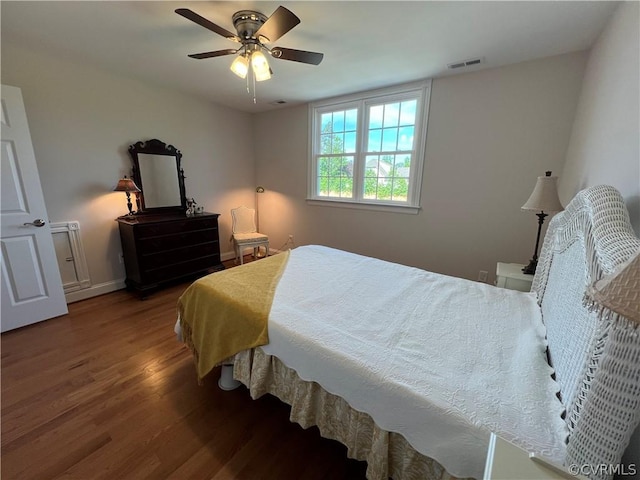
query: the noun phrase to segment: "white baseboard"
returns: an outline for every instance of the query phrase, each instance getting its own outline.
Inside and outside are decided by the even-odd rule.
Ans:
[[[230,260],[235,258],[235,253],[233,250],[227,252],[221,253],[221,261],[225,261]]]
[[[229,252],[221,253],[221,261],[225,262],[223,261],[231,260],[235,259],[235,254],[233,251]],[[281,253],[285,250],[280,250],[272,248],[270,248],[269,251],[269,256],[270,256]]]
[[[101,284],[93,285],[90,287],[65,294],[67,304],[72,303],[94,297],[126,288],[124,279],[110,282],[106,282]]]
[[[67,304],[72,303],[94,297],[126,288],[125,280],[123,279],[96,285],[86,288],[71,292],[65,294]],[[225,252],[221,254],[221,260],[224,261],[235,259],[235,253],[231,251],[229,252]],[[276,249],[270,249],[270,255],[281,253],[281,251]]]

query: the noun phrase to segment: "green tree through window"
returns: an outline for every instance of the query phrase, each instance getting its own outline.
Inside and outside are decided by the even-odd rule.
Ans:
[[[344,206],[360,208],[373,208],[418,213],[424,161],[424,152],[431,81],[427,80],[399,86],[317,102],[310,105],[311,131],[311,144],[309,162],[309,200],[330,201],[332,205],[349,204]]]
[[[322,196],[342,198],[351,198],[353,194],[353,172],[354,156],[346,154],[355,151],[355,134],[356,122],[350,120],[356,118],[356,110],[330,112],[322,115],[321,153],[318,159],[318,194]],[[347,144],[352,142],[352,146]]]

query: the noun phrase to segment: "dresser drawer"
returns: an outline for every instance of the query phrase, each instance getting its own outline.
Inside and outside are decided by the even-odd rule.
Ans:
[[[206,242],[195,245],[187,245],[176,249],[160,251],[156,253],[146,253],[141,256],[140,263],[142,270],[147,270],[157,268],[160,266],[164,267],[179,263],[196,259],[203,257],[219,256],[219,245],[217,241]]]
[[[215,269],[221,260],[219,254],[206,257],[201,257],[197,259],[151,269],[143,273],[143,281],[146,283],[159,283],[175,279],[200,272],[206,272],[210,269]]]
[[[217,230],[217,218],[208,217],[206,218],[188,217],[184,220],[167,222],[160,222],[153,224],[146,224],[136,225],[135,229],[138,239],[143,239],[151,237],[202,230]]]
[[[174,249],[180,249],[187,246],[210,242],[218,240],[218,234],[217,230],[200,230],[196,231],[184,232],[166,235],[161,235],[139,239],[140,252],[144,255]]]

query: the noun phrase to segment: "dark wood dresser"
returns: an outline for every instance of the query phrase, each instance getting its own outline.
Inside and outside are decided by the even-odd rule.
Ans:
[[[221,262],[218,223],[219,214],[211,213],[201,213],[189,216],[179,213],[151,214],[118,217],[118,221],[126,271],[126,284],[129,289],[136,290],[143,297],[152,290],[172,281],[189,277],[193,277],[224,269]]]

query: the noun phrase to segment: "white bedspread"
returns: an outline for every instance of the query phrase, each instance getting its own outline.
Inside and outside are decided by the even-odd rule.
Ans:
[[[316,382],[329,392],[343,397],[354,409],[368,413],[381,428],[402,434],[417,451],[438,461],[453,475],[482,478],[490,430],[530,451],[542,453],[558,461],[563,457],[566,426],[561,419],[562,407],[555,395],[558,390],[545,359],[545,332],[534,294],[518,292],[437,274],[319,246],[306,246],[292,250],[288,263],[277,288],[269,319],[269,344],[260,348],[277,357],[304,379]]]

